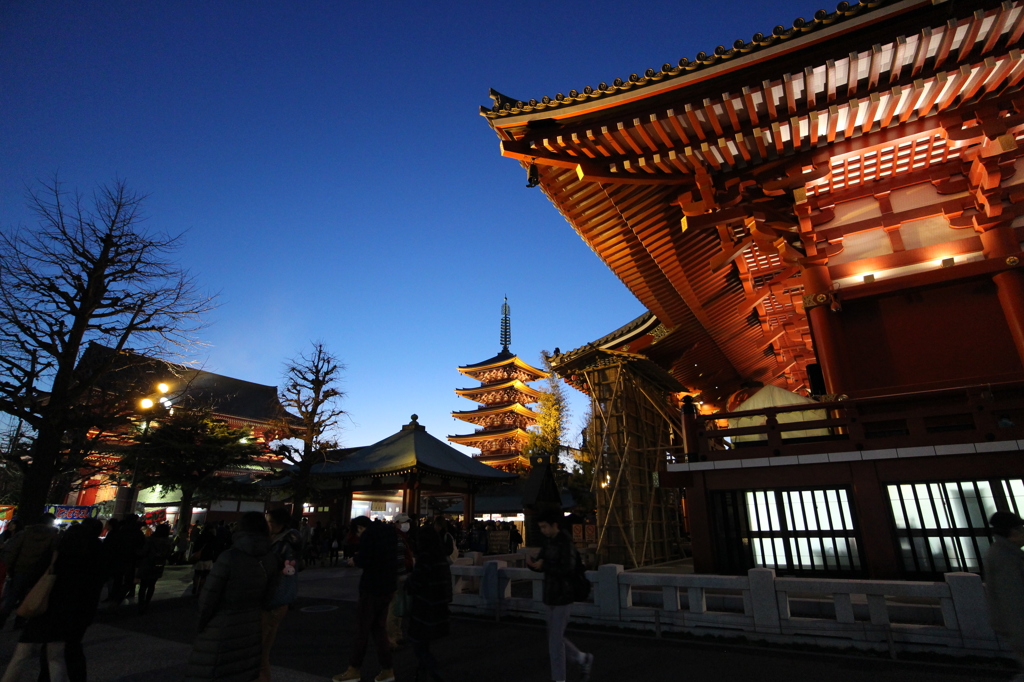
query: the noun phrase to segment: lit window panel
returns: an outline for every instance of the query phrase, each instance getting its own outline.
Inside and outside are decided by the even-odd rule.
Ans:
[[[744,545],[749,547],[753,564],[760,567],[774,568],[784,573],[814,573],[855,574],[862,570],[855,525],[847,489],[804,489],[800,490],[762,490],[745,492],[747,523],[745,537],[740,538]]]
[[[1000,510],[1017,511],[1024,500],[1024,480],[1013,479],[998,481],[979,480],[891,485],[887,486],[893,522],[899,542],[901,559],[906,573],[920,577],[937,577],[946,572],[957,571],[982,572],[982,559],[993,538],[986,519]]]

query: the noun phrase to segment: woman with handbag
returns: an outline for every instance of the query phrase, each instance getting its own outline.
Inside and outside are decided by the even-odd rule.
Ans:
[[[86,682],[86,662],[81,641],[95,616],[102,588],[110,570],[109,559],[99,538],[103,525],[97,519],[86,519],[65,533],[46,573],[27,595],[19,609],[19,615],[29,618],[1,682],[17,681],[31,661],[39,644],[45,645],[47,666],[51,682]]]

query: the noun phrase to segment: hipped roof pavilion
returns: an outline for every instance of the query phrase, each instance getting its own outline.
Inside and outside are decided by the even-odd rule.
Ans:
[[[411,421],[398,432],[374,444],[361,449],[336,462],[326,462],[315,466],[312,471],[317,487],[323,490],[341,491],[345,507],[350,506],[352,492],[401,490],[403,494],[403,512],[408,513],[419,513],[421,494],[462,495],[471,516],[473,508],[473,498],[480,485],[516,480],[517,475],[501,471],[474,460],[431,435],[417,422],[417,415],[412,415]]]

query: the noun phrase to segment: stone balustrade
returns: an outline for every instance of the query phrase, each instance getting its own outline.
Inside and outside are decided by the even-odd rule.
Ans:
[[[751,569],[746,576],[731,576],[627,572],[619,565],[604,565],[586,574],[594,586],[589,600],[572,606],[572,621],[655,631],[738,637],[764,641],[888,650],[895,656],[900,651],[932,651],[955,655],[1007,656],[988,624],[982,581],[975,573],[948,573],[943,582],[911,582],[777,577],[772,569]],[[452,566],[454,593],[452,611],[498,618],[505,616],[543,618],[543,576],[519,565],[522,554],[500,557],[475,557]]]

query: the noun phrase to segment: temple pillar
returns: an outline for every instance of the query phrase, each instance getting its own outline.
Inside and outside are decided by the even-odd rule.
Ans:
[[[471,492],[463,495],[462,494],[464,515],[463,526],[464,529],[470,529],[475,512],[474,505],[475,499],[474,501],[475,495]]]
[[[350,525],[352,512],[352,489],[345,489],[339,497],[338,499],[339,509],[339,526],[343,525],[347,527]]]
[[[710,514],[710,503],[707,493],[704,472],[693,472],[692,482],[685,489],[687,515],[691,545],[691,549],[694,561],[694,572],[699,573],[716,573]]]
[[[1024,271],[1017,269],[1000,272],[992,277],[997,289],[998,299],[1019,356],[1024,366]],[[1008,225],[1003,224],[980,233],[985,258],[996,260],[1005,259],[1019,253],[1020,247],[1013,228]]]
[[[683,404],[681,408],[682,438],[683,449],[688,461],[697,461],[697,457],[699,450],[698,426],[697,417],[698,412],[692,396],[688,395],[683,397]]]
[[[804,291],[804,306],[811,332],[816,357],[821,368],[827,393],[835,395],[846,391],[846,383],[843,370],[842,333],[840,322],[832,308],[832,281],[826,265],[809,265],[803,269]]]
[[[869,578],[889,580],[902,578],[901,563],[897,548],[899,543],[893,531],[892,526],[889,497],[881,481],[874,462],[866,461],[849,462],[852,484],[853,506],[857,513],[859,536],[862,547],[861,562],[866,566]]]

